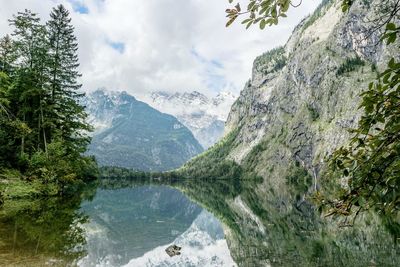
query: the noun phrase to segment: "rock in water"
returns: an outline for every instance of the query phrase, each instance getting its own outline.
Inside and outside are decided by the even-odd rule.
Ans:
[[[174,245],[170,245],[172,246],[167,247],[165,251],[166,251],[167,254],[171,257],[178,255],[180,255],[181,254],[180,249],[181,251],[181,247]]]

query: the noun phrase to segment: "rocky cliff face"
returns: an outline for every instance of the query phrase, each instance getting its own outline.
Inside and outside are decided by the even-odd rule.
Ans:
[[[358,108],[359,104],[359,94],[376,76],[374,69],[382,67],[391,52],[379,42],[378,33],[370,33],[367,18],[373,16],[370,12],[370,1],[355,1],[349,13],[343,14],[337,1],[325,1],[316,13],[303,21],[294,31],[292,36],[285,46],[266,53],[257,58],[254,62],[252,78],[246,85],[232,108],[227,121],[226,132],[239,129],[234,146],[228,157],[241,164],[257,145],[266,147],[260,155],[260,162],[256,167],[258,173],[264,177],[270,177],[264,164],[272,162],[299,161],[311,172],[317,174],[325,157],[349,138],[348,129],[356,125],[361,112]]]
[[[343,13],[340,7],[341,1],[327,0],[322,3],[315,13],[301,22],[296,28],[285,46],[277,48],[258,57],[254,62],[252,77],[246,84],[239,97],[232,107],[226,125],[226,136],[222,142],[187,165],[187,170],[210,169],[207,164],[215,165],[221,155],[239,164],[245,172],[251,172],[263,178],[261,183],[248,186],[248,192],[241,192],[236,197],[223,199],[214,210],[222,216],[229,210],[233,219],[226,233],[228,243],[235,261],[242,266],[264,266],[268,264],[281,266],[341,266],[351,261],[356,267],[380,262],[395,265],[395,254],[382,255],[378,243],[386,247],[387,251],[397,251],[385,239],[378,241],[377,236],[385,236],[378,222],[366,224],[362,222],[352,230],[338,229],[338,222],[322,220],[308,199],[317,189],[331,183],[324,179],[323,171],[326,166],[326,157],[350,139],[349,129],[355,127],[362,113],[358,108],[360,103],[359,95],[385,66],[390,56],[398,56],[398,50],[392,50],[379,42],[379,33],[370,31],[369,19],[374,16],[373,4],[380,1],[369,1],[355,0],[349,12]],[[335,258],[339,250],[348,253],[342,258]],[[219,210],[224,205],[224,211]]]
[[[224,130],[224,124],[228,115],[229,109],[237,97],[233,93],[227,92],[223,92],[212,98],[209,97],[196,91],[188,93],[181,93],[153,92],[145,101],[155,108],[163,112],[173,115],[183,124],[191,130],[195,137],[204,148],[208,148],[218,141],[222,137]]]

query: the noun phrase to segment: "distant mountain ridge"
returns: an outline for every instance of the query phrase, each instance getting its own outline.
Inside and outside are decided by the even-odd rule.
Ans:
[[[143,100],[148,103],[153,107],[161,111],[175,116],[183,124],[190,129],[198,141],[205,149],[211,146],[215,143],[222,137],[224,130],[224,125],[228,115],[228,113],[237,96],[230,92],[221,92],[216,96],[211,98],[197,91],[178,93],[172,93],[161,91],[150,93],[150,95]]]
[[[174,117],[160,112],[125,92],[113,92],[102,89],[93,92],[87,95],[84,104],[89,115],[89,122],[93,125],[95,129],[92,141],[89,147],[89,154],[95,155],[99,164],[102,165],[123,167],[146,171],[163,171],[173,169],[178,167],[194,156],[200,153],[203,149],[187,128]]]

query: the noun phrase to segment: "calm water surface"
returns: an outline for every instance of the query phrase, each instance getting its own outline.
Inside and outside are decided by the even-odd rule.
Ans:
[[[190,200],[177,189],[161,185],[138,185],[133,187],[114,189],[97,189],[94,194],[79,204],[79,199],[66,203],[56,200],[46,200],[35,203],[15,203],[5,209],[15,210],[15,214],[5,214],[4,209],[0,218],[0,266],[146,266],[236,266],[230,255],[221,224],[212,214]],[[180,256],[169,257],[164,250],[173,243],[183,248]]]
[[[67,200],[54,198],[31,201],[21,200],[8,201],[0,210],[0,266],[150,266],[194,267],[199,266],[243,266],[247,267],[270,266],[396,266],[400,266],[400,239],[396,240],[382,224],[378,216],[368,215],[351,227],[339,227],[340,219],[324,219],[309,202],[298,198],[283,198],[280,192],[274,192],[261,185],[262,181],[230,180],[174,180],[166,181],[152,180],[113,179],[100,181],[97,185],[91,185]],[[172,244],[182,247],[182,254],[171,258],[166,254],[165,248]]]
[[[82,211],[89,216],[89,222],[83,225],[87,242],[87,256],[77,262],[79,266],[234,266],[226,243],[221,223],[210,213],[191,201],[183,194],[176,189],[164,186],[139,186],[135,188],[109,190],[98,190],[94,200],[83,202]],[[182,248],[182,254],[171,258],[166,254],[165,248],[174,243]]]

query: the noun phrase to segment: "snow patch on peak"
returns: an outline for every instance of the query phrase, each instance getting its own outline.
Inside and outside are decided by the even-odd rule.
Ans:
[[[118,118],[117,109],[119,106],[128,104],[137,101],[134,97],[130,95],[125,91],[112,91],[101,88],[88,94],[83,101],[83,105],[86,107],[86,111],[88,114],[88,121],[94,128],[94,135],[106,129],[111,127],[113,119]]]
[[[209,97],[197,91],[187,92],[182,93],[178,92],[174,93],[170,93],[163,91],[152,92],[149,96],[145,96],[142,100],[160,111],[177,117],[180,122],[192,131],[194,135],[204,148],[208,148],[218,141],[223,135],[224,124],[226,120],[231,107],[237,97],[236,95],[230,92],[222,92],[214,97]]]

